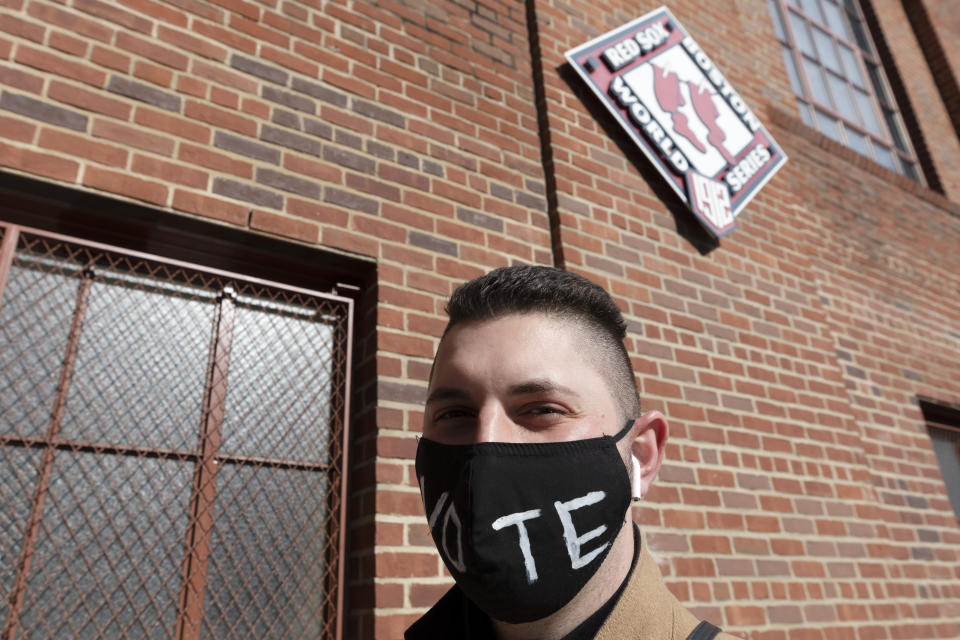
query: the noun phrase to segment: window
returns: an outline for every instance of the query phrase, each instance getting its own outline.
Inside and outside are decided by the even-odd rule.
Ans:
[[[917,181],[922,181],[916,162],[916,156],[905,133],[902,121],[856,0],[767,0],[783,59],[802,119],[807,125],[887,168]]]
[[[283,286],[4,224],[0,246],[0,626],[5,637],[337,638],[340,624],[344,513],[343,474],[352,302],[342,297]]]
[[[954,408],[921,398],[920,407],[927,424],[927,428],[946,488],[950,502],[956,517],[960,522],[960,408]]]

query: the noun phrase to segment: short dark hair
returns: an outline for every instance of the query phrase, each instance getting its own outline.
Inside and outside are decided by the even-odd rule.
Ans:
[[[552,267],[523,265],[499,268],[459,286],[452,295],[446,308],[450,320],[444,334],[454,326],[476,320],[490,320],[513,314],[541,313],[578,323],[584,328],[598,350],[599,360],[611,391],[625,419],[634,418],[640,416],[640,401],[631,363],[623,342],[626,335],[626,324],[619,309],[606,290],[582,276]]]

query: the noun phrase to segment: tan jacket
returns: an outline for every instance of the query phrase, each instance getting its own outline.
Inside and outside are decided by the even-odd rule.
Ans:
[[[636,566],[624,591],[614,608],[596,636],[594,640],[685,640],[700,621],[679,602],[663,583],[659,568],[649,552],[646,539],[643,535]],[[721,632],[714,640],[740,640],[734,636]]]
[[[622,593],[594,640],[685,640],[700,621],[681,604],[664,585],[657,565],[647,548],[647,541],[641,532],[640,548],[636,551],[636,564]],[[405,635],[406,640],[448,640],[492,637],[492,631],[485,615],[467,600],[455,585],[427,614],[408,629]],[[721,632],[713,640],[740,640],[734,636]]]

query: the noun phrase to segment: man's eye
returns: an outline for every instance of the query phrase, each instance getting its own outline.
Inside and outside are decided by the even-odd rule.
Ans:
[[[531,408],[528,412],[529,414],[538,415],[545,415],[554,414],[561,415],[565,413],[561,408],[556,406],[550,405],[546,405],[544,406],[539,406]]]
[[[460,408],[449,408],[436,412],[434,415],[434,421],[451,420],[468,417],[473,414],[468,410]]]

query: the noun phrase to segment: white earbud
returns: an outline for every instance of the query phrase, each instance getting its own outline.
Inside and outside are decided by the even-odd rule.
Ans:
[[[638,502],[643,498],[642,481],[642,477],[641,466],[636,456],[631,456],[632,462],[632,497],[634,502]]]

